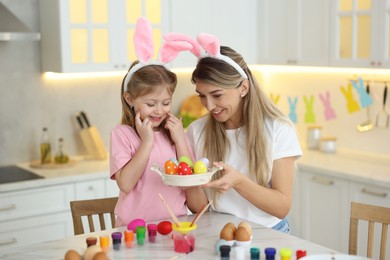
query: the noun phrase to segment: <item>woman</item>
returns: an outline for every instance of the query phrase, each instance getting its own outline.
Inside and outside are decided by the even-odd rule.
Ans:
[[[222,166],[223,170],[213,176],[213,180],[202,187],[192,187],[186,190],[187,204],[191,211],[196,212],[210,200],[214,201],[213,210],[220,212],[232,214],[247,220],[287,233],[289,228],[286,218],[292,203],[295,161],[302,153],[293,124],[288,119],[270,100],[258,85],[242,56],[227,46],[221,46],[219,55],[207,55],[200,58],[192,75],[192,81],[196,86],[196,90],[202,103],[210,113],[194,122],[188,128],[187,135],[194,149],[196,158],[206,157],[217,166]]]

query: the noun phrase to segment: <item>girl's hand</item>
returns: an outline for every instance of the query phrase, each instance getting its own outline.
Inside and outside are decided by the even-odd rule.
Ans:
[[[226,164],[222,162],[214,162],[213,164],[218,167],[221,166],[223,167],[222,171],[221,169],[222,177],[216,180],[210,182],[204,185],[204,187],[206,187],[214,189],[221,193],[223,193],[234,187],[240,183],[244,177],[239,171],[229,165]]]
[[[171,135],[173,141],[177,144],[180,142],[185,140],[185,134],[183,126],[181,120],[173,115],[174,114],[169,113],[166,121],[165,128],[168,129]]]
[[[154,135],[153,131],[152,124],[148,118],[145,118],[143,122],[140,117],[140,114],[137,110],[135,120],[136,129],[143,143],[144,142],[149,142],[153,143],[154,141]]]

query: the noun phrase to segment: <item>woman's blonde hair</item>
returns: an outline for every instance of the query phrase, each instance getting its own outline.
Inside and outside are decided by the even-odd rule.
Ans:
[[[121,88],[122,116],[121,123],[135,128],[135,119],[136,113],[133,108],[126,102],[124,92],[128,92],[133,99],[141,96],[146,95],[152,92],[157,88],[166,87],[170,95],[173,95],[177,84],[177,78],[176,74],[170,71],[161,65],[149,65],[140,69],[132,74],[131,78],[128,83],[127,86],[123,86],[125,81],[126,75],[122,81]],[[164,128],[165,121],[159,126],[166,136],[172,140],[170,136],[169,131]],[[131,66],[129,70],[139,62],[135,61]]]
[[[248,158],[249,178],[263,186],[267,186],[271,172],[271,165],[269,145],[267,141],[264,126],[264,122],[266,118],[276,119],[277,118],[286,118],[283,113],[279,110],[260,87],[241,55],[229,47],[225,46],[221,46],[221,54],[228,56],[236,62],[244,71],[248,75],[249,87],[248,93],[242,99],[243,104],[242,115],[243,128],[240,130],[245,132],[246,136],[246,149]],[[234,68],[225,62],[214,58],[207,57],[199,60],[195,69],[192,74],[192,83],[202,82],[227,89],[235,88],[241,84],[244,79]],[[212,162],[223,161],[230,152],[230,146],[226,134],[226,128],[224,124],[215,120],[212,115],[208,115],[208,119],[202,134],[204,137],[204,155]],[[218,173],[213,176],[215,180],[220,177],[222,173]],[[216,200],[216,192],[211,190],[215,202]]]

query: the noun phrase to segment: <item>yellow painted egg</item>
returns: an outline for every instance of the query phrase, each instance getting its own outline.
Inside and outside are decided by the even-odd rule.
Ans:
[[[197,174],[201,174],[206,173],[208,169],[207,168],[206,164],[202,161],[201,162],[200,160],[196,162],[194,166],[194,173]]]

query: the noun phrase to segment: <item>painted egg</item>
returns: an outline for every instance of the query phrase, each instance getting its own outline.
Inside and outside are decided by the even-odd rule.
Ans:
[[[208,169],[207,168],[206,164],[202,161],[201,162],[200,160],[196,162],[194,166],[194,173],[197,174],[201,174],[206,173]]]
[[[179,163],[184,162],[188,164],[191,168],[193,167],[193,163],[191,159],[189,157],[185,156],[181,156],[179,159]]]
[[[202,158],[198,161],[201,161],[205,163],[207,168],[208,166],[209,168],[209,160],[206,158]]]
[[[164,165],[164,169],[166,174],[177,174],[178,172],[178,166],[171,160],[167,160]]]
[[[168,159],[170,160],[176,164],[177,166],[179,164],[178,160],[175,158],[173,157]]]
[[[168,221],[160,221],[162,222],[158,223],[157,228],[158,233],[162,235],[167,235],[172,232],[172,223]]]
[[[132,230],[135,234],[136,230],[136,227],[141,226],[145,226],[145,221],[142,219],[136,219],[132,220],[127,226],[127,229],[130,230]]]
[[[190,175],[192,174],[192,170],[190,166],[185,162],[180,162],[178,168],[178,174],[181,175]]]

